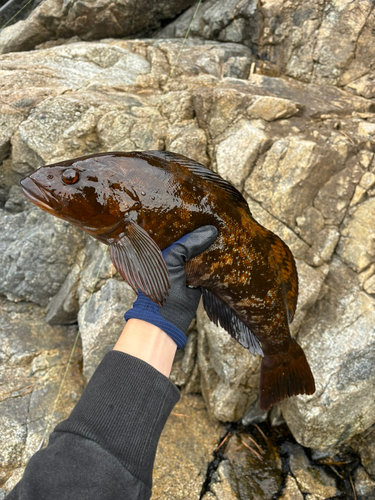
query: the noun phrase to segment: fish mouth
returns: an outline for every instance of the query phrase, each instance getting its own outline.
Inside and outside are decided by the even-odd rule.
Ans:
[[[21,186],[23,193],[29,200],[40,208],[47,211],[51,212],[56,212],[61,211],[62,207],[59,201],[52,195],[39,186],[36,182],[29,177],[26,177],[20,181]]]

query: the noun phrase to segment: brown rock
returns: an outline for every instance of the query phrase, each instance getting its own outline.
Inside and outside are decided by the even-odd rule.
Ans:
[[[247,112],[250,117],[255,118],[261,118],[267,121],[272,121],[284,118],[288,118],[298,113],[299,109],[297,105],[291,101],[284,99],[266,96],[263,96],[258,98],[247,108]]]
[[[368,474],[375,480],[375,426],[372,426],[360,435],[354,437],[349,443],[352,448],[359,454],[361,459],[361,463]]]
[[[293,476],[289,475],[287,475],[285,488],[281,496],[280,495],[280,500],[303,500],[304,496],[303,495],[298,487],[297,483]]]
[[[279,492],[282,483],[281,474],[281,461],[275,449],[271,446],[264,447],[265,451],[261,461],[248,447],[249,445],[257,451],[259,456],[259,451],[252,442],[248,440],[246,434],[239,434],[230,437],[224,451],[225,455],[228,459],[225,465],[227,469],[231,468],[233,472],[228,471],[225,475],[222,472],[222,483],[229,483],[233,491],[238,491],[238,497],[233,498],[254,498],[267,500],[271,498]],[[210,489],[215,492],[215,484]],[[218,500],[223,497],[217,495]],[[220,484],[219,482],[218,489],[220,492]],[[213,484],[215,480],[213,477]]]
[[[166,424],[160,440],[154,465],[153,486],[153,498],[163,500],[184,500],[188,498],[199,498],[200,493],[205,479],[208,464],[213,458],[212,454],[218,444],[218,440],[224,429],[222,425],[209,419],[202,397],[197,395],[188,395],[183,397],[174,409]]]
[[[312,494],[314,498],[324,500],[333,497],[340,496],[340,492],[336,488],[335,480],[326,474],[323,468],[312,465],[301,447],[290,443],[284,443],[283,448],[284,452],[288,453],[289,457],[289,466],[292,473],[295,478],[301,492]]]
[[[368,475],[363,467],[358,466],[354,474],[354,480],[356,493],[358,500],[375,500],[375,481]]]
[[[344,227],[342,231],[342,238],[338,248],[338,252],[349,265],[359,273],[375,261],[375,247],[374,243],[375,237],[375,198],[370,198],[354,210],[350,218],[344,223]]]

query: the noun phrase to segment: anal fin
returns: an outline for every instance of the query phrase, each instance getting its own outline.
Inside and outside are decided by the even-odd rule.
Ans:
[[[203,305],[206,312],[211,321],[217,325],[219,324],[238,342],[244,347],[248,349],[253,354],[257,354],[263,356],[263,351],[257,338],[254,334],[238,317],[227,305],[206,289],[202,287]]]
[[[167,296],[170,285],[168,271],[160,250],[158,246],[147,233],[136,223],[131,221],[127,221],[119,238],[110,245],[110,251],[111,259],[115,268],[124,279],[136,292],[139,290],[158,305],[162,305]]]

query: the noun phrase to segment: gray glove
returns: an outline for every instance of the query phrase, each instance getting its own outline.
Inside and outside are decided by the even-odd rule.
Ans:
[[[168,269],[171,287],[166,301],[162,307],[157,305],[140,292],[131,309],[125,313],[125,321],[133,318],[140,319],[159,327],[169,335],[176,343],[178,348],[182,348],[186,342],[186,332],[196,312],[201,295],[201,288],[190,288],[186,286],[186,279],[184,265],[186,261],[207,249],[215,240],[218,234],[216,227],[212,226],[203,226],[185,235],[161,252]]]

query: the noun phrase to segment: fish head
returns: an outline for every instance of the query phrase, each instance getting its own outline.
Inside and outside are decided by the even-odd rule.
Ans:
[[[21,181],[22,192],[30,201],[43,210],[57,217],[68,221],[94,236],[106,233],[139,206],[139,201],[135,193],[127,189],[121,179],[121,174],[111,155],[103,155],[88,156],[44,166],[33,172]]]

